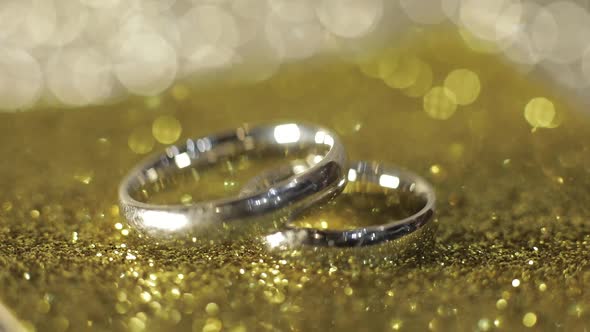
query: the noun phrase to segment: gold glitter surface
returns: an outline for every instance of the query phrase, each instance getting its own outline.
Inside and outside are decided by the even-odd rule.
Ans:
[[[474,51],[457,32],[440,30],[433,34],[414,33],[404,59],[421,59],[394,81],[378,76],[380,57],[358,64],[321,59],[286,66],[272,79],[252,85],[179,85],[157,98],[129,100],[121,104],[74,111],[46,110],[16,114],[0,114],[1,154],[0,185],[0,297],[29,330],[36,331],[407,331],[493,331],[548,330],[581,331],[589,327],[590,239],[590,119],[563,102],[559,95],[521,76],[494,55]],[[437,229],[433,244],[422,246],[421,237],[409,239],[423,251],[399,258],[391,251],[365,248],[330,252],[337,260],[325,260],[313,255],[276,254],[254,239],[212,244],[159,242],[139,236],[118,213],[116,191],[120,179],[146,152],[163,149],[160,141],[180,141],[242,124],[286,120],[317,122],[335,129],[343,138],[351,159],[376,159],[404,166],[429,179],[438,192]],[[443,87],[447,75],[459,67],[476,73],[481,86],[477,97],[470,85],[452,84],[470,93],[459,96],[472,104],[456,103],[452,116],[435,101],[424,103],[431,86]],[[525,119],[523,112],[531,101],[541,97],[552,102],[553,113],[560,115],[560,126],[553,126],[545,103],[535,102]],[[214,178],[201,188],[206,192],[223,192],[233,179]],[[153,132],[152,124],[172,112],[179,123],[166,121]],[[402,60],[381,65],[382,72],[396,73]],[[188,202],[196,196],[179,193],[174,200]],[[433,112],[423,112],[426,103]]]

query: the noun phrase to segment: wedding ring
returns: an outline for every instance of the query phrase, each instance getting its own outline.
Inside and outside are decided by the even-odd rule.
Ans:
[[[170,146],[162,153],[151,156],[139,163],[122,181],[119,188],[119,200],[122,213],[132,226],[149,235],[159,237],[190,235],[215,229],[230,236],[244,226],[259,222],[247,218],[265,216],[271,212],[286,211],[298,204],[312,204],[323,197],[339,194],[346,184],[346,155],[339,138],[328,130],[314,125],[287,123],[252,127],[244,126],[228,132],[195,139],[188,139],[185,144],[178,146]],[[307,165],[290,175],[263,188],[238,196],[199,202],[187,205],[152,204],[141,198],[142,188],[157,184],[166,178],[189,169],[199,170],[209,168],[230,157],[243,156],[293,158],[300,155]],[[257,225],[266,232],[278,229],[281,225],[277,218],[265,218],[266,225]]]
[[[431,185],[424,179],[410,172],[377,162],[360,161],[352,164],[348,172],[348,183],[343,193],[335,201],[346,195],[355,194],[377,193],[383,195],[403,195],[414,202],[415,207],[409,216],[399,219],[388,217],[382,224],[348,229],[325,229],[306,227],[297,227],[292,224],[314,206],[310,204],[302,207],[292,213],[285,225],[286,229],[265,236],[264,241],[270,248],[276,248],[285,249],[304,246],[323,247],[355,247],[372,245],[401,238],[422,228],[433,218],[435,206],[435,194]],[[326,206],[315,206],[320,209]]]

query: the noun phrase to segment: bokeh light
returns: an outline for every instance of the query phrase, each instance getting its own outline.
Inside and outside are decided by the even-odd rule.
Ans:
[[[445,78],[444,87],[453,92],[455,96],[457,105],[467,105],[473,103],[479,95],[481,87],[479,76],[471,70],[465,69],[458,69],[453,71]]]
[[[167,115],[163,115],[155,119],[152,125],[152,133],[155,139],[159,142],[163,144],[171,144],[175,142],[180,136],[182,132],[182,128],[181,124],[175,117]]]
[[[346,38],[358,38],[369,33],[383,16],[383,0],[366,0],[362,1],[348,0],[320,0],[317,10],[317,16],[324,27],[330,32],[338,36]]]
[[[432,88],[426,94],[423,99],[423,106],[425,111],[431,118],[439,120],[444,120],[448,119],[455,113],[457,106],[456,97],[453,92],[444,87],[438,86]]]
[[[25,55],[19,61],[28,61],[32,66],[19,66],[3,70],[22,77],[27,84],[6,87],[1,93],[0,110],[14,110],[34,107],[39,101],[76,106],[99,104],[130,94],[152,96],[160,94],[181,79],[200,81],[216,76],[234,84],[251,84],[270,79],[283,64],[336,53],[343,58],[355,60],[366,75],[383,80],[388,85],[411,97],[422,97],[432,85],[429,69],[422,64],[423,59],[399,54],[394,50],[386,57],[383,48],[420,31],[453,25],[469,48],[478,52],[505,56],[519,72],[532,75],[546,75],[561,87],[575,92],[575,96],[587,98],[581,89],[590,83],[586,51],[590,46],[590,16],[586,2],[566,1],[499,0],[435,0],[431,1],[335,0],[272,0],[213,1],[207,0],[124,1],[116,0],[61,0],[5,0],[0,3],[0,52]],[[381,53],[380,58],[366,61],[366,54]],[[458,105],[465,104],[460,93],[454,90]],[[71,69],[73,53],[80,55]]]
[[[532,127],[537,128],[551,128],[555,127],[556,111],[554,104],[546,98],[542,97],[537,97],[530,100],[525,106],[524,115],[527,121]]]
[[[155,144],[155,141],[151,131],[148,127],[142,127],[135,128],[128,138],[128,145],[131,150],[135,153],[140,154],[145,154],[151,152]]]
[[[18,109],[27,107],[31,105],[39,98],[43,84],[41,69],[37,61],[27,52],[17,49],[4,49],[0,48],[0,109]]]
[[[402,89],[407,88],[413,85],[417,80],[420,74],[422,67],[422,62],[417,58],[413,56],[401,56],[399,60],[392,73],[385,77],[383,79],[387,85],[393,88],[398,89]]]

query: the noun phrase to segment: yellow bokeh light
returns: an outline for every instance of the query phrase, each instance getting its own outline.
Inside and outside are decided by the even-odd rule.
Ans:
[[[182,131],[181,123],[174,117],[165,115],[159,117],[153,122],[152,129],[152,133],[155,139],[159,142],[165,144],[170,144],[175,142],[179,138]]]
[[[393,49],[388,49],[378,58],[377,67],[377,78],[385,79],[393,75],[398,68],[400,64],[400,56],[397,50]]]
[[[444,82],[444,87],[448,89],[454,93],[456,98],[456,103],[459,105],[468,105],[474,102],[478,97],[480,93],[481,87],[480,81],[478,75],[472,71],[467,69],[457,69],[448,74]]]
[[[523,325],[525,325],[527,327],[532,327],[536,324],[537,320],[537,317],[535,313],[529,312],[523,316],[523,321],[522,319]]]
[[[379,53],[375,52],[369,52],[366,54],[362,54],[355,60],[358,65],[361,72],[365,75],[372,78],[379,78],[379,65],[380,57]]]
[[[537,97],[530,100],[525,107],[524,114],[525,118],[529,124],[533,127],[538,128],[553,128],[557,126],[556,119],[556,112],[554,104],[546,98],[542,97]]]
[[[138,154],[144,154],[148,153],[153,149],[155,142],[149,129],[145,127],[141,127],[134,130],[131,134],[128,139],[128,145],[130,149],[134,152]]]
[[[492,54],[498,53],[501,51],[498,47],[497,44],[491,41],[478,38],[468,31],[463,29],[459,29],[459,33],[464,42],[467,47],[473,51],[481,53]]]
[[[407,88],[411,86],[416,82],[421,71],[422,65],[422,61],[412,56],[405,56],[400,58],[394,71],[390,75],[386,77],[382,77],[384,81],[389,87],[397,89],[402,89]]]
[[[177,84],[172,87],[171,91],[171,95],[172,95],[174,99],[181,101],[186,99],[190,96],[190,92],[187,86],[183,84]]]
[[[409,97],[413,97],[415,98],[424,96],[428,92],[432,85],[433,81],[433,72],[430,65],[427,63],[419,60],[420,64],[420,68],[418,76],[415,82],[410,86],[402,90],[403,93]]]
[[[444,87],[438,86],[433,88],[423,97],[423,105],[424,109],[429,116],[435,119],[444,120],[450,118],[455,112],[457,108],[456,98],[453,92]]]

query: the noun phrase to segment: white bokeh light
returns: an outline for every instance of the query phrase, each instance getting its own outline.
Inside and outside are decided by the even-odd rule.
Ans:
[[[265,35],[270,44],[278,53],[282,59],[292,60],[303,59],[310,57],[316,53],[322,44],[324,32],[318,22],[313,21],[300,23],[293,23],[282,20],[272,13],[267,19],[265,26]]]
[[[552,13],[544,7],[540,7],[536,12],[530,24],[530,28],[531,42],[539,56],[544,57],[551,53],[557,44],[558,32],[557,23]]]
[[[28,5],[26,1],[18,0],[2,0],[0,3],[0,39],[3,39],[12,34],[21,24],[25,20],[26,14],[28,10]]]
[[[234,82],[247,82],[251,83],[263,81],[272,77],[279,69],[282,59],[278,49],[273,48],[269,41],[263,36],[258,36],[260,37],[250,41],[246,44],[240,47],[239,52],[233,59],[234,65],[231,69],[231,76]]]
[[[476,37],[487,40],[495,40],[496,34],[496,20],[503,6],[504,0],[495,1],[479,0],[463,0],[460,5],[459,12],[460,23],[464,26]]]
[[[267,1],[251,0],[232,1],[231,9],[238,27],[240,36],[238,45],[243,45],[253,40],[260,39],[260,36],[264,34],[264,30],[265,20],[269,11],[269,7]]]
[[[511,15],[520,16],[520,23],[511,26],[509,25],[497,26],[499,33],[508,34],[506,38],[498,41],[500,47],[507,58],[516,63],[522,65],[518,68],[523,72],[530,71],[538,62],[542,60],[542,56],[535,46],[532,40],[533,24],[535,18],[543,8],[534,3],[530,2],[522,5],[518,4],[511,5],[507,10],[508,13],[512,12]],[[512,23],[516,23],[514,20]]]
[[[461,0],[440,0],[441,2],[441,7],[447,18],[453,22],[458,23],[459,21],[459,14],[460,4]]]
[[[315,10],[314,6],[315,0],[268,0],[268,2],[271,12],[281,19],[288,22],[297,23],[310,21],[315,19]]]
[[[166,13],[147,14],[146,12],[134,12],[129,14],[125,20],[121,25],[117,33],[121,36],[125,36],[144,33],[149,34],[157,34],[163,37],[172,46],[176,48],[181,44],[181,37],[174,16]]]
[[[520,1],[512,0],[498,0],[494,1],[482,0],[462,0],[459,11],[460,23],[466,27],[474,36],[484,40],[495,41],[510,37],[515,32],[519,25],[522,12]]]
[[[558,1],[550,4],[546,7],[548,11],[553,17],[555,21],[557,30],[557,38],[555,38],[555,44],[551,51],[547,53],[547,58],[554,62],[561,63],[569,63],[579,59],[590,42],[588,38],[590,34],[590,16],[584,8],[574,2],[568,1]]]
[[[233,83],[252,83],[270,79],[283,63],[301,60],[328,53],[356,62],[362,62],[362,55],[371,50],[380,49],[414,28],[434,29],[415,24],[438,24],[449,20],[459,26],[461,36],[471,49],[503,55],[515,65],[518,72],[543,71],[563,86],[574,87],[590,80],[589,50],[590,20],[588,1],[476,0],[391,1],[375,0],[48,0],[1,0],[0,5],[0,51],[4,52],[2,71],[14,76],[22,74],[22,82],[30,81],[32,85],[9,85],[6,78],[2,78],[3,89],[0,93],[6,102],[0,108],[13,109],[27,107],[41,96],[41,100],[53,102],[52,97],[68,105],[96,104],[126,94],[154,95],[166,90],[177,79],[207,80],[218,76]],[[17,63],[31,63],[31,68],[6,66],[15,59]]]
[[[111,65],[107,57],[94,49],[85,47],[83,48],[73,48],[61,50],[54,53],[49,59],[46,68],[47,83],[50,91],[62,102],[69,105],[82,105],[98,103],[107,100],[111,95],[114,78],[111,71]]]
[[[130,92],[142,95],[155,95],[163,91],[170,86],[176,77],[177,67],[177,59],[175,50],[163,37],[157,34],[149,33],[139,33],[121,39],[115,46],[113,61],[115,74],[119,80]]]
[[[0,109],[7,110],[15,110],[31,106],[40,96],[43,85],[43,79],[39,64],[30,54],[23,50],[2,48],[0,51]]]
[[[40,96],[43,82],[42,74],[39,64],[30,54],[23,50],[0,48],[0,109],[7,110],[15,110],[31,106]]]
[[[106,9],[113,8],[118,5],[122,1],[120,0],[79,0],[81,3],[91,8],[98,9]]]
[[[263,20],[266,16],[268,12],[268,4],[266,1],[254,0],[243,0],[232,2],[231,7],[232,11],[239,17],[244,18],[255,20]]]
[[[52,36],[46,43],[53,46],[63,46],[75,40],[81,35],[87,24],[89,15],[88,9],[80,3],[76,1],[55,1],[57,19],[56,22],[57,23]]]
[[[29,0],[24,14],[24,16],[8,39],[9,43],[23,48],[30,49],[36,47],[45,42],[54,34],[57,24],[56,9],[54,5],[54,0]]]
[[[578,88],[587,86],[587,81],[586,83],[584,72],[580,70],[581,64],[578,62],[568,64],[549,62],[544,64],[544,70],[550,74],[555,83],[556,83],[563,87],[568,88]]]
[[[138,13],[136,2],[138,0],[130,0],[128,1],[117,1],[110,4],[110,1],[105,1],[105,3],[109,3],[109,6],[101,7],[97,8],[93,7],[87,7],[91,9],[84,31],[81,35],[86,39],[97,45],[102,45],[107,44],[113,40],[120,32],[122,27],[126,21],[126,19]]]
[[[191,8],[181,19],[179,23],[179,27],[182,43],[180,54],[183,59],[182,66],[182,75],[194,74],[202,70],[220,68],[230,64],[235,55],[234,48],[238,45],[240,38],[240,33],[237,26],[236,21],[232,14],[220,7],[212,5],[202,5]]]
[[[320,0],[316,10],[320,22],[332,33],[340,37],[349,38],[358,38],[363,36],[370,32],[373,27],[377,24],[382,17],[383,13],[383,4],[382,0]]]
[[[418,23],[427,24],[437,24],[442,22],[446,19],[446,15],[440,0],[432,1],[400,0],[400,4],[403,9],[408,16],[414,21]]]
[[[584,76],[586,81],[586,83],[590,83],[590,47],[588,47],[585,51],[581,60],[581,64],[580,65]]]
[[[182,47],[181,54],[189,56],[196,52],[199,48],[206,47],[220,47],[232,49],[239,43],[239,31],[234,17],[227,11],[220,7],[209,5],[201,5],[193,8],[184,15],[179,22],[179,26],[182,42]]]
[[[501,40],[513,38],[513,36],[517,34],[522,31],[522,27],[523,5],[519,2],[507,2],[505,6],[501,11],[498,16],[495,27],[495,33],[496,31],[495,40]]]
[[[205,44],[197,48],[190,54],[186,54],[183,58],[181,69],[181,75],[184,76],[197,74],[197,73],[211,70],[220,69],[229,66],[235,57],[235,53],[233,49],[221,46],[217,46],[209,44]]]
[[[163,13],[171,9],[178,1],[179,0],[140,0],[140,5],[143,10],[152,13],[156,14],[159,13]]]

